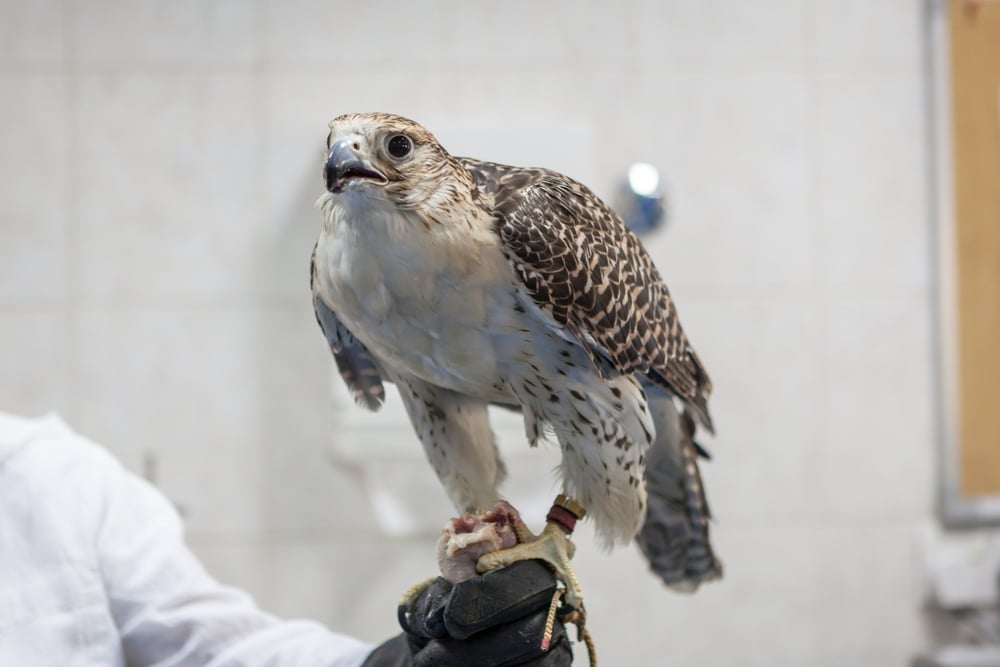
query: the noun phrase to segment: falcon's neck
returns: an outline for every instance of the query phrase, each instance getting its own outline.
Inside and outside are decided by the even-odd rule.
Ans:
[[[324,193],[317,202],[323,213],[326,234],[336,236],[346,233],[377,237],[377,242],[403,243],[448,242],[462,245],[487,243],[492,245],[498,241],[492,229],[493,217],[486,207],[472,175],[457,163],[445,163],[450,168],[424,176],[417,186],[403,190],[401,185],[390,183],[385,189],[394,191],[391,199],[379,191],[367,188],[349,189],[337,194]]]
[[[448,160],[442,160],[436,168],[423,174],[416,184],[409,184],[398,199],[400,209],[412,211],[425,226],[432,228],[442,226],[446,228],[460,226],[466,229],[470,221],[480,217],[483,213],[475,200],[474,191],[476,185],[471,174],[450,156]]]
[[[412,208],[400,206],[359,189],[336,194],[326,193],[316,202],[323,212],[325,236],[331,240],[338,239],[360,249],[364,247],[377,254],[397,248],[437,247],[449,253],[460,253],[476,258],[482,246],[497,246],[499,240],[492,228],[493,218],[489,213],[473,203],[466,188],[464,196],[439,197],[426,200],[426,205]]]

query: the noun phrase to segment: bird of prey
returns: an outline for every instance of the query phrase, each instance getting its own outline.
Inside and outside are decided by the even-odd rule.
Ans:
[[[312,256],[311,283],[316,316],[343,378],[359,404],[374,411],[384,402],[384,381],[395,384],[427,456],[453,503],[461,512],[493,506],[505,473],[487,417],[490,404],[521,410],[529,444],[552,435],[563,451],[559,474],[569,510],[591,517],[599,539],[607,546],[637,538],[652,567],[668,585],[684,590],[721,574],[708,539],[708,511],[696,463],[700,448],[692,439],[696,422],[712,431],[707,403],[712,383],[682,329],[673,301],[647,252],[614,212],[584,185],[551,170],[508,166],[450,155],[428,130],[411,120],[384,112],[341,115],[330,122],[324,173],[326,191],[317,202],[324,223]],[[480,570],[538,556],[553,562],[568,587],[567,602],[580,604],[580,590],[567,564],[574,548],[554,520],[527,544],[482,557]]]

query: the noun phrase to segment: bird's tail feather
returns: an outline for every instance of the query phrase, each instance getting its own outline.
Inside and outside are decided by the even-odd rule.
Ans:
[[[647,513],[644,523],[636,539],[651,568],[670,588],[682,592],[693,592],[701,583],[722,577],[722,564],[715,556],[709,537],[710,514],[698,467],[698,447],[693,440],[695,420],[687,410],[679,414],[669,394],[658,387],[646,387],[650,408],[655,421],[657,437],[646,456]]]

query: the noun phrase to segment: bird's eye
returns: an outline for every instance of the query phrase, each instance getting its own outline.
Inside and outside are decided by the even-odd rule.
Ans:
[[[387,142],[386,147],[390,156],[396,159],[401,159],[409,155],[413,148],[412,140],[407,136],[402,134],[398,134],[390,137]]]

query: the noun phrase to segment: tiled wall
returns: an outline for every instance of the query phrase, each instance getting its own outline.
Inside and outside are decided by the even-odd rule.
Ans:
[[[645,160],[660,166],[670,195],[670,228],[648,242],[718,390],[712,404],[719,430],[705,471],[727,578],[688,599],[667,593],[652,580],[634,548],[603,554],[582,530],[579,565],[600,653],[605,664],[899,666],[926,643],[919,613],[923,588],[917,533],[932,517],[934,462],[932,255],[920,0],[636,0],[621,2],[338,2],[334,0],[1,1],[0,15],[0,409],[31,414],[54,408],[137,470],[154,459],[158,484],[187,512],[192,543],[220,578],[249,588],[266,606],[282,614],[311,616],[374,641],[394,633],[394,606],[400,590],[431,573],[430,537],[382,537],[366,495],[373,467],[356,433],[372,433],[380,420],[355,415],[331,386],[331,364],[310,312],[305,269],[320,220],[315,209],[326,120],[340,112],[376,109],[398,111],[424,122],[459,153],[560,168],[610,196],[630,161]],[[437,501],[441,493],[412,441],[412,459],[393,462]],[[524,478],[550,465],[518,449]]]

